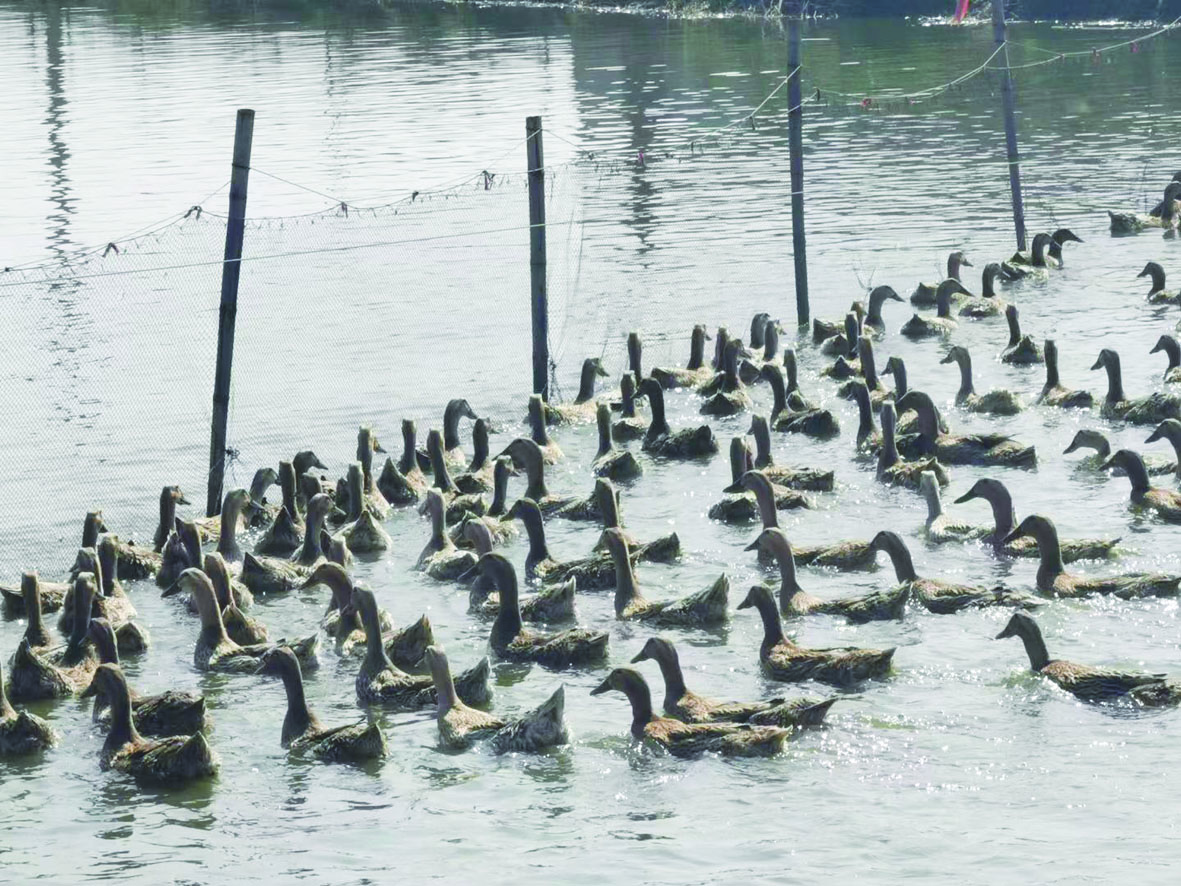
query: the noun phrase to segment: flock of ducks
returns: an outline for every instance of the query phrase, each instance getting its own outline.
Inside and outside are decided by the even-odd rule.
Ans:
[[[672,428],[665,407],[666,390],[694,392],[703,416],[751,415],[747,433],[728,441],[731,480],[707,512],[714,521],[760,526],[747,547],[780,581],[749,587],[734,608],[756,610],[764,632],[757,656],[764,676],[780,684],[814,681],[850,691],[890,675],[896,649],[802,647],[788,638],[783,621],[821,613],[858,623],[997,606],[1013,611],[999,638],[1021,637],[1032,670],[1089,703],[1121,698],[1144,707],[1181,704],[1181,685],[1160,674],[1132,673],[1052,659],[1032,613],[1055,598],[1178,596],[1181,575],[1129,572],[1101,578],[1067,572],[1070,562],[1116,556],[1118,538],[1060,538],[1051,517],[1033,513],[1018,522],[1004,473],[1036,466],[1036,448],[1001,433],[956,433],[928,394],[910,386],[904,360],[894,354],[878,375],[873,343],[888,334],[883,309],[903,297],[879,285],[837,322],[814,321],[813,345],[831,360],[821,374],[858,407],[858,428],[849,438],[859,460],[884,484],[912,489],[927,503],[926,539],[935,545],[981,544],[1000,558],[1037,558],[1031,591],[971,585],[918,574],[905,541],[894,531],[811,546],[795,545],[779,523],[779,512],[809,508],[834,490],[834,474],[825,468],[775,463],[773,439],[783,433],[826,439],[843,433],[836,416],[800,389],[795,350],[781,348],[779,327],[766,312],[754,316],[746,343],[722,327],[711,337],[703,324],[691,329],[687,365],[644,371],[640,336],[628,336],[628,369],[611,395],[595,392],[606,371],[597,358],[584,361],[577,398],[561,405],[529,398],[526,434],[492,455],[489,424],[463,399],[452,400],[420,449],[415,422],[402,422],[402,453],[388,456],[370,427],[359,428],[355,458],[337,481],[312,450],[258,471],[249,489],[230,489],[217,517],[184,520],[177,510],[188,502],[178,486],[163,487],[152,545],[129,543],[108,530],[99,511],[86,514],[76,561],[59,583],[25,572],[18,587],[0,587],[7,614],[24,619],[25,632],[0,677],[0,755],[26,754],[54,746],[58,736],[46,721],[13,704],[77,696],[94,699],[93,720],[106,733],[99,765],[151,782],[176,784],[216,774],[219,760],[207,737],[212,717],[201,694],[175,691],[143,696],[129,685],[119,658],[146,653],[151,641],[137,621],[133,596],[154,581],[182,619],[194,617],[193,665],[200,671],[278,678],[288,699],[279,742],[291,752],[331,761],[364,761],[386,756],[388,740],[374,719],[326,726],[307,705],[303,679],[329,647],[354,670],[356,702],[365,709],[435,710],[440,744],[455,750],[485,741],[495,753],[539,751],[569,741],[562,684],[538,708],[514,719],[493,713],[488,656],[455,671],[426,616],[399,627],[368,587],[352,578],[353,557],[379,557],[394,544],[383,524],[411,507],[427,518],[430,532],[413,566],[443,586],[464,587],[472,617],[488,623],[489,657],[552,670],[605,669],[592,695],[621,692],[631,705],[631,735],[678,754],[775,755],[796,730],[819,726],[838,696],[716,701],[687,688],[678,650],[669,636],[653,633],[628,663],[656,662],[665,688],[659,715],[645,674],[631,666],[612,667],[608,632],[576,626],[579,596],[610,589],[616,617],[667,633],[718,626],[732,617],[729,579],[724,573],[683,598],[664,599],[641,588],[634,565],[675,561],[682,552],[677,534],[640,541],[622,523],[619,485],[641,490],[643,474],[671,460],[711,459],[722,448],[709,422]],[[1161,391],[1130,399],[1124,391],[1118,353],[1103,348],[1091,367],[1106,372],[1105,395],[1063,387],[1054,340],[1038,344],[1021,331],[1017,309],[995,287],[1051,273],[1076,235],[1062,229],[1034,237],[1031,250],[984,266],[978,296],[959,277],[972,263],[958,250],[948,258],[946,279],[917,287],[910,299],[917,311],[898,331],[907,338],[951,337],[959,323],[1004,316],[1010,333],[999,359],[1018,365],[1045,367],[1045,385],[1032,404],[1007,390],[976,391],[968,348],[950,343],[941,362],[959,367],[958,408],[1003,417],[1031,407],[1094,410],[1105,420],[1153,426],[1146,442],[1169,441],[1177,457],[1172,463],[1111,447],[1097,429],[1080,430],[1066,453],[1092,449],[1095,466],[1127,477],[1133,507],[1181,524],[1181,492],[1153,485],[1153,477],[1181,474],[1181,397]],[[319,630],[306,637],[277,639],[250,611],[253,599],[322,587],[326,602]],[[599,437],[586,496],[550,491],[545,470],[565,457],[550,429],[594,422]],[[894,566],[894,585],[862,596],[826,600],[808,593],[799,567],[857,571],[873,567],[880,553]],[[940,491],[960,464],[996,467],[999,475],[978,480],[955,504],[981,499],[991,509],[991,524],[967,524],[944,511]],[[555,519],[594,524],[597,543],[584,556],[561,561],[547,546],[546,526]],[[1164,334],[1152,349],[1168,357],[1165,382],[1181,382],[1181,344]],[[1148,264],[1151,303],[1176,302],[1159,265]],[[498,548],[520,535],[527,549],[522,576]],[[1171,183],[1158,219],[1171,220],[1181,180]],[[464,450],[459,426],[471,420],[472,453]],[[64,643],[45,624],[55,612]]]

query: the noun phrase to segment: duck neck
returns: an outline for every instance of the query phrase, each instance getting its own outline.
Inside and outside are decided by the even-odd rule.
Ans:
[[[251,501],[253,505],[258,505],[262,503],[267,490],[272,483],[271,474],[265,469],[259,469],[252,479],[249,491]]]
[[[440,498],[431,498],[428,507],[431,523],[431,543],[435,550],[442,550],[448,547],[449,539],[446,533],[446,505]]]
[[[74,617],[71,634],[68,642],[69,650],[78,650],[87,642],[90,622],[92,616],[93,592],[86,588],[80,583],[76,582],[74,588]]]
[[[393,670],[394,666],[386,653],[382,639],[380,621],[375,604],[358,606],[362,625],[366,638],[366,667],[371,673],[383,670]]]
[[[1120,365],[1117,357],[1111,356],[1104,363],[1108,378],[1108,389],[1106,397],[1107,402],[1114,403],[1123,401],[1125,397],[1122,385],[1122,374]]]
[[[1032,670],[1040,672],[1050,661],[1044,640],[1039,630],[1032,632],[1022,632],[1020,636],[1030,661]]]
[[[698,326],[694,328],[691,338],[691,344],[690,355],[687,366],[688,370],[697,370],[703,367],[704,363],[704,355],[705,333],[704,327]]]
[[[1012,348],[1019,344],[1021,337],[1021,331],[1018,316],[1015,311],[1009,311],[1006,316],[1009,333],[1009,337],[1007,347]]]
[[[643,739],[645,733],[645,728],[654,718],[651,695],[646,685],[634,685],[629,682],[624,689],[630,703],[633,717],[631,729],[632,736]]]
[[[957,357],[957,361],[961,377],[961,382],[957,398],[967,397],[975,394],[972,375],[971,357],[965,352],[961,352]]]
[[[437,700],[437,716],[441,717],[454,708],[460,706],[461,702],[458,696],[449,666],[445,660],[441,660],[436,657],[431,664],[432,675],[436,690]]]
[[[661,654],[655,658],[661,671],[665,689],[665,707],[670,708],[685,695],[686,691],[682,670],[677,656],[674,649],[670,654]]]
[[[580,404],[588,402],[594,398],[595,379],[597,372],[597,364],[592,360],[588,359],[584,363],[581,371],[579,392],[574,403]]]
[[[222,509],[219,527],[219,537],[217,550],[225,556],[230,556],[237,550],[236,533],[242,507],[241,503],[237,496],[231,497],[227,496]]]
[[[524,460],[527,480],[527,489],[524,497],[530,498],[539,503],[548,498],[549,494],[544,475],[544,464],[538,453],[530,450],[527,456]]]
[[[397,466],[402,475],[408,475],[418,468],[416,445],[416,427],[414,422],[406,420],[402,422],[403,451]]]
[[[927,506],[927,523],[929,524],[939,517],[943,515],[943,510],[940,493],[937,484],[920,483],[921,487]]]
[[[507,643],[521,632],[523,624],[519,606],[519,592],[515,570],[503,568],[496,564],[494,578],[499,593],[500,603],[497,615],[493,625],[492,632],[494,638],[500,638],[500,642]]]
[[[509,472],[507,466],[497,463],[493,472],[493,499],[488,511],[489,516],[500,517],[505,514]]]
[[[226,631],[215,595],[211,595],[207,600],[202,595],[197,601],[202,621],[201,636],[203,643],[212,649],[231,642]]]
[[[627,348],[628,352],[629,368],[633,374],[637,387],[641,382],[643,377],[642,368],[642,347],[640,339],[636,333],[632,332],[628,337]]]
[[[860,390],[855,398],[857,402],[859,411],[859,419],[858,440],[864,440],[876,431],[876,427],[868,395],[862,396]]]
[[[175,525],[176,513],[176,500],[172,488],[168,487],[161,494],[159,505],[159,523],[156,531],[157,549],[158,551]]]
[[[868,311],[866,319],[867,324],[875,326],[883,326],[883,320],[881,312],[886,296],[886,290],[879,289],[875,289],[869,294],[868,301]]]
[[[622,528],[622,522],[620,513],[618,495],[613,487],[605,483],[596,488],[596,500],[602,515],[602,521],[604,529],[615,528]]]
[[[771,412],[772,419],[773,418],[783,412],[787,407],[786,400],[786,391],[783,377],[780,371],[776,367],[771,367],[772,371],[765,373],[773,394],[773,404]]]
[[[894,361],[892,365],[892,370],[895,380],[895,400],[899,399],[906,395],[908,388],[907,374],[904,362],[899,358]]]
[[[324,519],[323,511],[318,507],[309,507],[306,515],[305,530],[300,558],[309,563],[313,562],[321,553],[319,538]]]
[[[756,480],[751,486],[751,491],[754,495],[764,529],[778,527],[778,513],[773,491],[767,481],[760,482]]]
[[[284,668],[281,675],[287,698],[287,710],[283,725],[283,735],[293,737],[303,734],[312,724],[314,719],[307,703],[303,681],[297,665],[293,668]]]
[[[627,382],[621,385],[621,416],[624,418],[636,418],[635,403],[635,389],[630,375],[626,376]]]
[[[755,466],[759,469],[772,465],[773,461],[771,450],[769,428],[768,423],[760,416],[756,416],[752,421],[751,430],[756,446]]]
[[[37,579],[30,574],[25,576],[22,580],[22,595],[27,621],[26,630],[24,635],[34,647],[48,646],[50,642],[50,636],[44,625],[39,588]]]
[[[374,452],[370,436],[366,435],[358,444],[358,462],[361,469],[362,489],[365,494],[372,494],[374,487],[374,481],[372,473],[372,464]]]
[[[97,553],[99,568],[100,591],[103,596],[109,597],[114,595],[116,591],[117,573],[118,566],[117,549],[113,538],[106,536],[99,543]]]
[[[901,539],[893,536],[885,536],[884,549],[890,558],[894,567],[897,581],[901,583],[915,581],[917,577],[909,550]]]
[[[937,318],[948,319],[951,317],[951,292],[949,288],[940,286],[936,293]]]
[[[762,644],[762,649],[767,650],[785,641],[786,639],[780,618],[774,602],[768,594],[757,594],[754,604],[758,610],[763,623],[764,633]]]
[[[108,627],[101,630],[92,631],[91,638],[99,658],[100,663],[107,664],[120,664],[116,640],[111,629]]]
[[[863,376],[868,390],[877,390],[880,385],[876,372],[875,360],[872,346],[868,340],[859,341],[858,351],[860,358]]]
[[[959,255],[955,253],[949,255],[947,263],[947,277],[956,280],[960,280],[961,262]]]
[[[1177,367],[1181,366],[1181,346],[1173,336],[1164,336],[1162,339],[1163,347],[1168,359],[1168,366],[1166,370],[1166,374]]]
[[[1006,490],[1003,495],[998,492],[988,497],[988,501],[992,512],[994,526],[993,537],[998,541],[1006,536],[1012,531],[1016,524],[1014,508],[1011,499]]]
[[[1146,467],[1142,459],[1138,456],[1129,460],[1123,465],[1131,484],[1134,493],[1143,493],[1148,491],[1150,487],[1149,479]]]
[[[600,408],[597,413],[598,449],[596,455],[596,459],[600,458],[612,451],[614,447],[611,432],[610,413],[604,408]]]
[[[616,573],[616,588],[614,598],[614,606],[617,614],[621,613],[632,601],[640,598],[636,581],[626,544],[622,543],[618,548],[612,547],[611,551]]]
[[[785,351],[783,363],[787,381],[786,388],[787,393],[799,390],[798,377],[798,367],[797,358],[794,350]]]
[[[894,423],[886,419],[884,414],[881,423],[881,430],[882,444],[879,452],[878,463],[879,470],[893,466],[900,460],[896,445]]]
[[[982,297],[988,298],[992,298],[996,297],[994,285],[997,269],[993,264],[989,264],[984,269],[982,276]]]
[[[722,370],[725,348],[729,341],[729,337],[728,330],[724,327],[720,327],[715,338],[715,343],[714,354],[711,363],[711,368],[718,371]]]
[[[1035,237],[1032,244],[1031,255],[1031,265],[1034,267],[1043,268],[1047,266],[1045,256],[1046,239],[1041,237]]]
[[[460,441],[458,433],[458,424],[461,417],[461,404],[455,401],[450,401],[445,409],[443,428],[443,443],[445,450],[449,451],[460,446]]]
[[[85,518],[81,546],[82,548],[94,547],[97,545],[98,537],[102,527],[102,522],[100,516],[94,512],[89,512]]]
[[[534,563],[540,562],[550,558],[545,534],[544,523],[538,508],[520,507],[520,517],[525,527],[529,543],[528,560]]]
[[[469,473],[475,473],[484,469],[488,462],[490,454],[488,433],[486,425],[482,419],[476,422],[473,428],[473,457],[468,468]]]
[[[669,428],[666,418],[663,391],[653,386],[650,390],[648,399],[651,416],[648,432],[649,437],[653,437],[669,433]]]
[[[281,462],[279,466],[279,478],[282,500],[282,507],[286,508],[290,517],[294,520],[299,516],[296,507],[296,479],[294,469],[290,462]]]
[[[1056,388],[1060,385],[1060,380],[1057,359],[1056,347],[1045,347],[1043,350],[1046,369],[1046,382],[1044,388],[1047,391]]]
[[[548,446],[550,442],[544,416],[544,405],[538,395],[530,400],[529,413],[530,437],[540,447]]]
[[[779,593],[781,605],[787,603],[794,595],[802,590],[798,583],[794,555],[789,542],[782,536],[777,535],[774,540],[772,550],[778,566],[781,580]]]
[[[1048,525],[1038,525],[1034,533],[1037,543],[1040,557],[1039,578],[1045,577],[1051,580],[1065,571],[1057,531]]]
[[[354,522],[360,519],[365,509],[365,502],[364,483],[362,471],[358,464],[349,465],[346,480],[349,504],[348,520]]]
[[[12,719],[16,717],[17,713],[7,697],[4,686],[3,674],[0,672],[0,722]]]
[[[119,687],[106,695],[110,706],[110,728],[105,743],[105,747],[112,748],[117,748],[129,743],[137,743],[142,740],[133,723],[130,699],[130,692],[125,681],[120,681]]]
[[[777,327],[772,323],[768,323],[765,329],[762,359],[766,362],[772,361],[775,357],[779,348],[779,335]]]
[[[723,389],[727,391],[736,391],[740,386],[740,382],[737,369],[739,348],[736,343],[732,343],[727,349],[725,355]]]

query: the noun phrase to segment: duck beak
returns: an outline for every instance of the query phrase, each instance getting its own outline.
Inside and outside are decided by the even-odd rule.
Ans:
[[[749,595],[743,599],[743,601],[736,606],[736,609],[741,610],[753,607],[753,603]]]
[[[1114,457],[1110,458],[1099,466],[1101,470],[1104,470],[1116,467]]]
[[[602,694],[611,690],[610,677],[601,682],[598,686],[591,690],[590,695],[597,695]]]
[[[953,503],[964,503],[977,497],[977,496],[973,489],[965,493],[956,499],[955,499]]]
[[[1091,370],[1096,370],[1102,368],[1104,364],[1102,357],[1099,357],[1091,368]]]
[[[1158,426],[1158,428],[1154,430],[1150,436],[1146,439],[1145,443],[1149,443],[1154,442],[1161,439],[1161,430]]]
[[[757,537],[753,542],[748,545],[744,547],[744,551],[754,551],[759,549],[761,545],[760,541]]]
[[[1009,626],[1007,625],[1003,630],[994,637],[995,640],[1004,639],[1013,636],[1013,632],[1011,631]]]
[[[888,295],[889,300],[893,300],[901,302],[905,300],[895,291],[891,290],[889,297]]]
[[[630,661],[630,663],[638,663],[644,661],[649,660],[649,657],[646,652],[642,650],[642,651],[636,654]]]
[[[945,364],[951,363],[954,359],[951,353],[947,353],[940,361],[940,365]]]
[[[387,450],[379,443],[374,444],[374,449],[376,453],[387,454]]]
[[[164,598],[170,597],[176,595],[181,590],[179,580],[172,583],[161,593],[161,597]]]
[[[1141,278],[1149,275],[1149,270],[1147,267],[1138,274],[1137,273],[1137,278]]]
[[[189,500],[182,494],[178,495],[177,502],[178,504],[187,505],[191,504]]]
[[[1002,544],[1008,544],[1025,535],[1019,527],[1011,532],[1002,539]]]
[[[476,565],[465,571],[457,577],[456,581],[463,582],[473,579],[481,573],[480,561],[477,561]]]
[[[80,696],[82,698],[94,697],[98,692],[96,685],[96,681],[92,680],[88,686],[83,691]]]
[[[341,519],[347,517],[347,512],[336,506],[333,506],[332,510],[331,510],[329,515]]]
[[[1159,340],[1150,350],[1149,353],[1154,354],[1158,352],[1163,349]]]
[[[961,259],[960,265],[968,267],[974,267],[974,265],[965,257]]]

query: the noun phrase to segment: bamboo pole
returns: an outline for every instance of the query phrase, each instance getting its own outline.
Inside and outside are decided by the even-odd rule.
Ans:
[[[808,326],[810,320],[804,215],[802,140],[802,119],[800,71],[801,60],[800,33],[803,6],[796,0],[789,17],[788,90],[789,116],[789,140],[792,232],[795,286],[798,326]]]
[[[237,113],[229,195],[229,212],[224,250],[211,436],[210,459],[207,494],[206,516],[214,516],[220,512],[226,455],[226,437],[238,291],[241,263],[254,116],[254,110],[240,109]]]
[[[526,117],[528,187],[529,201],[532,340],[533,392],[541,395],[543,401],[548,400],[549,355],[548,350],[548,311],[544,169],[542,131],[542,120],[540,116]]]
[[[1027,247],[1022,191],[1021,185],[1015,114],[1015,96],[1006,43],[1006,26],[1003,0],[992,0],[994,43],[1001,52],[998,57],[1002,59],[1004,68],[1000,75],[1006,142],[1006,151],[1016,240],[1018,249],[1024,251]]]

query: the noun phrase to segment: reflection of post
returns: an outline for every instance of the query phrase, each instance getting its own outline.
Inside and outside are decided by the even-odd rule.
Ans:
[[[543,400],[548,400],[548,314],[547,275],[543,149],[541,116],[531,116],[526,118],[528,187],[529,201],[531,292],[533,363],[533,392],[541,395]]]
[[[797,321],[800,326],[806,326],[809,322],[809,308],[804,213],[802,148],[802,118],[800,72],[801,57],[800,44],[800,30],[802,15],[802,3],[795,1],[789,17],[788,99],[789,107],[789,141],[793,248],[797,313]]]
[[[223,264],[210,453],[206,514],[212,517],[220,512],[226,453],[226,437],[238,291],[244,233],[244,224],[251,153],[254,110],[240,109],[237,114],[229,196],[229,207]]]
[[[1027,246],[1021,185],[1015,114],[1015,98],[1006,44],[1006,27],[1003,0],[992,0],[994,42],[1001,55],[1004,70],[1000,73],[1006,141],[1006,150],[1011,192],[1012,207],[1018,250],[1025,250]]]

